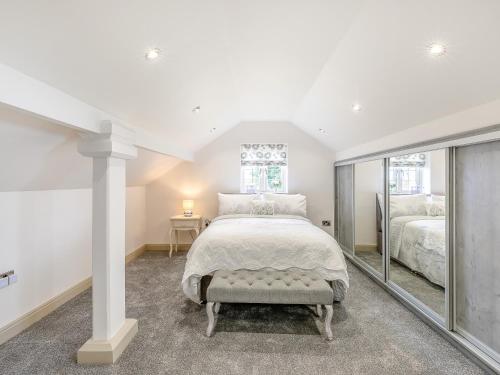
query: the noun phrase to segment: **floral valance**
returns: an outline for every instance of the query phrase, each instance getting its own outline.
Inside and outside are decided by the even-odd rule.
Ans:
[[[411,154],[395,157],[390,158],[390,165],[397,167],[424,167],[426,163],[426,153],[417,153],[415,154]]]
[[[241,162],[241,166],[287,166],[288,158],[287,144],[242,144],[240,148]]]

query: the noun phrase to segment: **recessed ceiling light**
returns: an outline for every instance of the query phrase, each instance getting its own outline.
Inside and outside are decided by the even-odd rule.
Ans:
[[[214,127],[210,129],[210,132],[213,133],[216,131],[216,128]]]
[[[444,45],[443,44],[435,43],[434,43],[429,46],[429,54],[432,56],[440,56],[446,53],[446,49]]]
[[[147,60],[153,60],[157,59],[160,55],[160,49],[156,48],[151,48],[153,49],[149,49],[145,54],[146,61]]]
[[[326,134],[326,130],[322,128],[319,128],[318,131],[322,134]]]
[[[358,113],[356,112],[360,112],[362,108],[360,104],[358,103],[354,103],[352,106],[352,111]]]
[[[199,106],[197,106],[193,108],[192,111],[194,113],[199,113],[201,109],[201,107]]]

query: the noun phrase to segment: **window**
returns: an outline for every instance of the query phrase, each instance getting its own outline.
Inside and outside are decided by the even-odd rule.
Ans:
[[[243,144],[240,146],[241,168],[240,191],[243,193],[268,192],[287,193],[288,189],[287,182],[287,178],[288,152],[286,144]]]
[[[389,186],[391,194],[413,194],[428,193],[429,187],[429,169],[426,164],[427,156],[425,153],[419,153],[417,154],[410,154],[397,157],[392,157],[390,160],[389,177]]]

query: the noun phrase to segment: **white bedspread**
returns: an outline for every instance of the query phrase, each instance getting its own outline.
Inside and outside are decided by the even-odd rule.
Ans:
[[[402,216],[391,219],[390,228],[390,241],[391,257],[397,259],[411,269],[422,274],[433,283],[440,285],[444,287],[445,283],[445,216]]]
[[[199,282],[201,277],[220,269],[231,270],[245,269],[254,270],[269,268],[278,270],[293,269],[315,270],[326,280],[339,280],[345,291],[349,284],[345,260],[342,251],[332,236],[312,224],[308,219],[298,216],[279,215],[268,216],[228,215],[215,218],[209,227],[196,239],[187,255],[187,260],[182,281],[182,285],[185,295],[194,301],[199,303]]]

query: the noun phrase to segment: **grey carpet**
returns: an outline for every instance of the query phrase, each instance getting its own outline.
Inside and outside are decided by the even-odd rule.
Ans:
[[[395,261],[391,260],[391,268],[390,277],[392,281],[418,299],[442,317],[444,318],[445,308],[445,293],[444,288],[429,281],[425,278],[413,272],[408,268]],[[377,251],[363,251],[357,250],[355,255],[382,274],[382,257]]]
[[[163,253],[146,253],[127,267],[127,317],[139,319],[139,332],[117,363],[109,366],[80,366],[75,363],[75,352],[91,335],[91,295],[88,290],[0,347],[0,374],[261,374],[479,374],[483,372],[431,329],[353,266],[349,265],[351,287],[345,301],[335,305],[333,323],[334,340],[328,344],[317,330],[321,326],[310,310],[300,306],[223,305],[214,337],[208,338],[204,336],[207,320],[204,308],[185,299],[180,287],[185,255],[176,256],[171,259]]]

